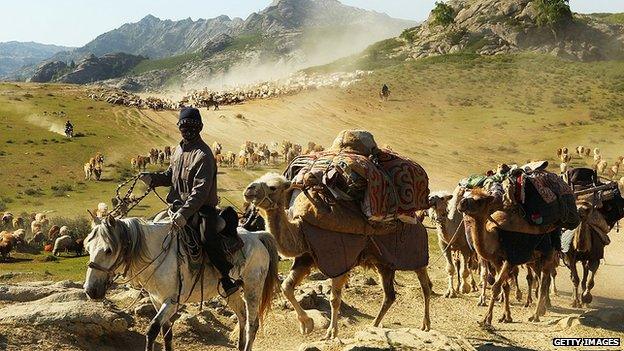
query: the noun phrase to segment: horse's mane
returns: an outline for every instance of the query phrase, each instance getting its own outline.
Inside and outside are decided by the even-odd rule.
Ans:
[[[145,263],[149,261],[148,254],[144,238],[142,234],[142,226],[147,223],[139,218],[128,218],[124,219],[116,219],[114,229],[103,223],[98,225],[100,230],[96,231],[108,245],[110,245],[112,250],[116,252],[125,252],[126,256],[124,259],[126,265],[130,265],[130,269],[141,263]],[[85,244],[94,239],[95,232],[86,238]]]

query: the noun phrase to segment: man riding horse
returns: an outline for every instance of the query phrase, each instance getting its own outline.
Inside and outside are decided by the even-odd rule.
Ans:
[[[172,222],[181,229],[188,225],[193,229],[203,228],[203,246],[205,252],[212,263],[221,275],[220,283],[227,297],[238,290],[240,284],[232,280],[229,275],[232,265],[227,259],[221,238],[218,234],[217,224],[219,219],[217,189],[217,166],[211,149],[202,139],[200,135],[203,125],[199,110],[192,108],[185,108],[180,112],[178,126],[182,136],[182,140],[172,155],[170,166],[165,172],[147,173],[142,173],[140,179],[150,187],[170,186],[170,191],[167,197],[167,201],[173,209]],[[233,224],[231,219],[227,221],[226,230],[235,232],[228,235],[236,235],[236,215]]]

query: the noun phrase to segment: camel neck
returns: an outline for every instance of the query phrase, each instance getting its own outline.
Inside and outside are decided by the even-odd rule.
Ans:
[[[486,235],[488,234],[486,230],[486,218],[477,217],[469,216],[465,215],[464,220],[466,222],[467,226],[471,228],[470,233],[473,243],[475,250],[479,256],[483,257],[487,259],[491,256],[486,249]]]
[[[277,208],[263,211],[264,212],[267,225],[269,232],[274,235],[278,243],[280,254],[291,257],[296,257],[302,255],[305,251],[304,239],[302,236],[298,223],[290,221],[283,206],[278,206]]]

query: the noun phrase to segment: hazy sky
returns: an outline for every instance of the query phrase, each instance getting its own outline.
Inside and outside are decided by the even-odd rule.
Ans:
[[[176,0],[61,0],[8,0],[0,2],[0,42],[16,40],[21,41],[34,41],[43,43],[73,46],[82,46],[100,34],[118,27],[127,22],[136,22],[149,13],[163,19],[209,18],[224,14],[229,16],[246,18],[250,13],[258,11],[270,4],[271,0]],[[341,0],[346,4],[387,13],[394,17],[421,20],[426,18],[435,0]],[[571,6],[575,12],[624,12],[624,0],[571,0]]]

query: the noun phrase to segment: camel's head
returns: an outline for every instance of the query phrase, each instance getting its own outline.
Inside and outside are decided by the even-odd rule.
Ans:
[[[268,173],[253,182],[245,189],[244,194],[245,201],[252,203],[259,208],[265,210],[274,209],[285,204],[287,198],[287,194],[291,188],[291,182],[289,181],[283,176],[276,173]]]
[[[453,197],[453,195],[446,192],[439,192],[433,193],[429,196],[429,205],[430,207],[428,211],[429,217],[435,221],[440,221],[447,217],[449,212],[448,205],[450,201]]]
[[[470,191],[470,196],[462,198],[459,202],[457,209],[461,212],[467,215],[473,216],[474,215],[489,215],[491,211],[491,206],[494,202],[495,198],[494,196],[489,195],[487,191],[481,188],[475,188]]]

